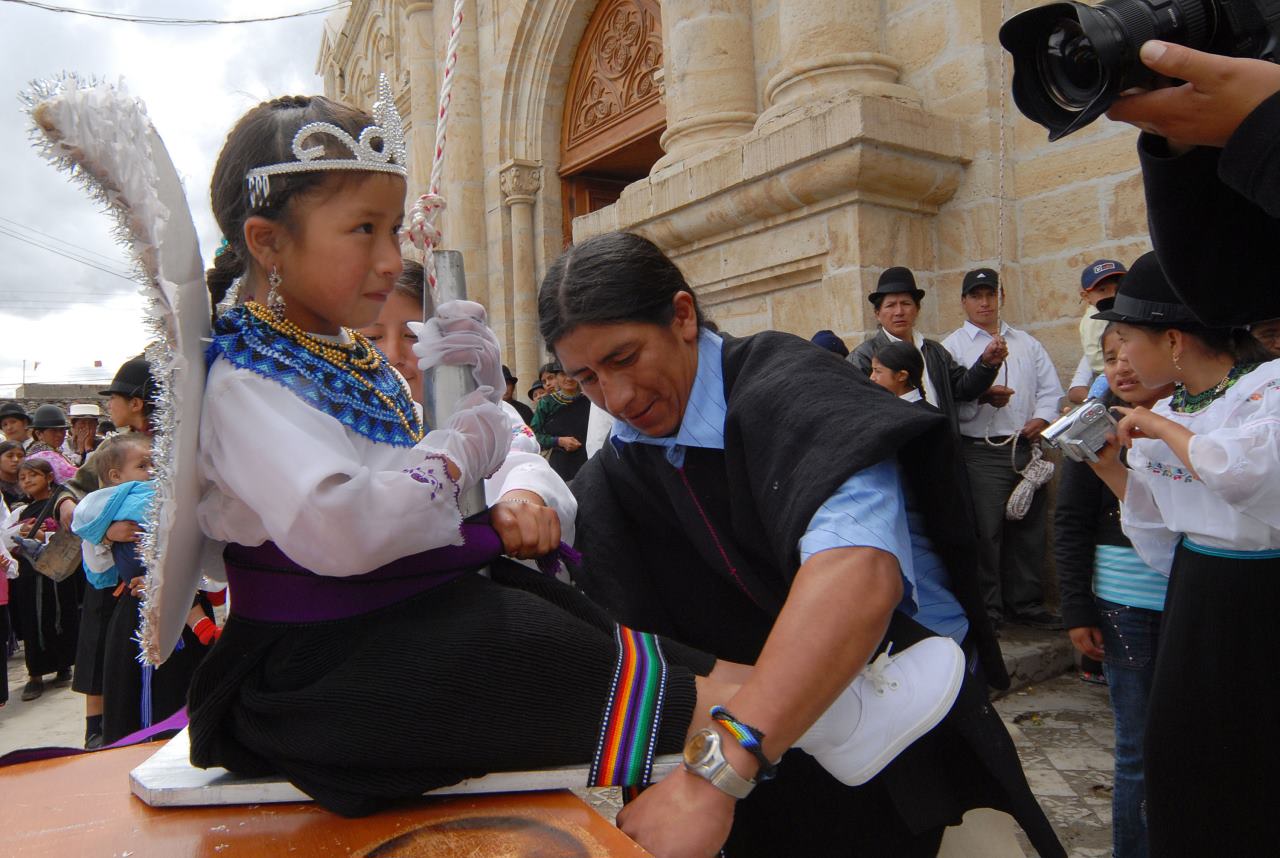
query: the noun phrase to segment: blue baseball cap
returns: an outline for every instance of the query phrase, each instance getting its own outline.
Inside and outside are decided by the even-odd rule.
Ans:
[[[1115,260],[1099,259],[1092,263],[1083,270],[1081,276],[1081,288],[1086,291],[1093,289],[1105,280],[1112,277],[1122,276],[1127,273],[1126,267],[1120,262]]]

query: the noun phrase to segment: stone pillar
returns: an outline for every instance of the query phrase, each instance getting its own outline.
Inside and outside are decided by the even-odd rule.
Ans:
[[[513,299],[514,355],[508,356],[507,363],[517,377],[530,378],[535,376],[543,352],[538,327],[536,294],[538,286],[535,251],[534,206],[541,183],[541,165],[533,161],[513,160],[503,166],[500,173],[500,183],[506,205],[510,208]]]
[[[823,100],[847,93],[897,98],[919,104],[920,99],[913,89],[898,83],[900,67],[890,56],[880,52],[883,20],[880,0],[779,0],[778,16],[781,68],[766,85],[764,95],[767,108],[755,125],[762,127],[802,104]]]
[[[751,131],[756,115],[751,0],[664,0],[662,7],[665,100],[667,108],[667,126],[660,140],[666,155],[655,164],[654,171]]]
[[[434,150],[435,122],[438,88],[434,47],[433,0],[410,0],[404,3],[406,27],[404,39],[410,86],[410,138],[408,142],[410,154],[409,204],[427,190]]]

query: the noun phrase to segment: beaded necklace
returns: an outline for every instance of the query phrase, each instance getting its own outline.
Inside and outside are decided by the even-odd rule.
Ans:
[[[404,378],[392,370],[383,357],[364,336],[344,328],[350,343],[332,342],[312,335],[257,302],[249,302],[219,318],[209,360],[221,354],[234,364],[281,383],[296,394],[370,440],[410,447],[424,436],[422,425]]]
[[[1214,387],[1196,394],[1188,394],[1185,387],[1179,382],[1175,384],[1175,391],[1171,397],[1170,406],[1171,410],[1178,413],[1196,413],[1205,409],[1214,401],[1223,396],[1241,378],[1256,369],[1258,364],[1234,365],[1223,379]]]

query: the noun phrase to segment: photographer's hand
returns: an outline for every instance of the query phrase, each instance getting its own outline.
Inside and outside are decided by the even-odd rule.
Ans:
[[[1119,455],[1121,445],[1116,435],[1109,433],[1106,437],[1106,445],[1096,452],[1099,461],[1088,463],[1095,473],[1111,490],[1119,500],[1123,502],[1126,491],[1128,475],[1126,466],[1121,461]]]
[[[1200,479],[1190,460],[1189,446],[1194,433],[1184,426],[1178,423],[1142,407],[1128,408],[1116,406],[1113,410],[1122,415],[1117,431],[1119,442],[1130,448],[1135,438],[1154,438],[1167,444],[1193,477]]]
[[[1223,147],[1244,119],[1266,99],[1280,90],[1280,65],[1262,60],[1227,57],[1198,51],[1179,45],[1155,40],[1144,43],[1140,52],[1142,63],[1166,78],[1187,81],[1182,84],[1124,97],[1116,101],[1107,112],[1108,118],[1132,124],[1147,132],[1166,138],[1175,152],[1194,145]]]

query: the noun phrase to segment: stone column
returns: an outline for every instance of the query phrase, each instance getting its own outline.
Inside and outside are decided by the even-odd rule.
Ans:
[[[779,0],[778,17],[781,69],[766,85],[764,95],[767,108],[755,125],[762,127],[802,104],[828,99],[846,93],[891,97],[919,104],[919,97],[912,88],[898,83],[900,67],[890,56],[880,52],[883,20],[880,0]]]
[[[533,161],[513,160],[502,166],[499,178],[505,202],[510,209],[512,259],[514,353],[506,359],[514,374],[522,378],[535,377],[542,351],[538,327],[536,292],[538,287],[535,252],[534,205],[541,186],[541,165]]]
[[[409,203],[416,201],[417,197],[426,191],[430,175],[436,128],[435,120],[438,90],[434,49],[433,0],[408,0],[404,5],[406,27],[404,36],[410,87],[410,119],[411,123],[409,145],[410,154]]]
[[[662,7],[665,100],[667,108],[667,125],[660,142],[666,154],[654,166],[655,171],[752,130],[756,113],[751,0],[664,0]]]

